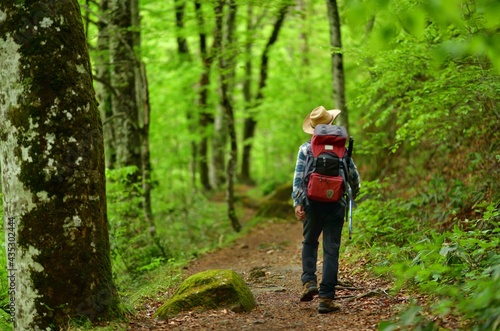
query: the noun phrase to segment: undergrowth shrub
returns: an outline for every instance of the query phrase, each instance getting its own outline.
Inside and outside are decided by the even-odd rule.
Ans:
[[[143,280],[146,274],[158,268],[187,261],[229,240],[234,234],[226,214],[226,204],[224,199],[213,201],[207,196],[195,190],[186,190],[183,182],[176,186],[174,180],[167,184],[161,181],[154,188],[152,198],[154,224],[147,224],[144,220],[141,207],[141,188],[137,187],[131,192],[127,179],[130,172],[135,169],[123,168],[112,170],[107,170],[107,181],[108,214],[110,233],[111,252],[115,281],[121,289],[144,285]]]
[[[356,226],[361,233],[356,239],[363,247],[370,248],[374,250],[384,250],[388,247],[393,246],[403,247],[413,240],[412,234],[416,233],[425,229],[424,223],[412,218],[412,211],[416,209],[414,202],[406,200],[401,197],[393,197],[389,195],[388,182],[376,181],[362,183],[361,193],[358,199],[361,203],[362,207],[355,210]]]
[[[135,167],[125,167],[120,169],[106,170],[107,184],[107,203],[110,243],[111,255],[115,281],[119,285],[135,277],[145,270],[150,270],[159,266],[162,261],[168,260],[169,256],[163,242],[155,237],[155,229],[145,221],[141,207],[142,201],[142,188],[137,184],[133,184],[129,182],[130,175],[135,172]]]
[[[369,249],[374,271],[393,278],[395,292],[404,287],[413,288],[429,296],[429,302],[422,302],[426,310],[437,316],[457,316],[472,330],[495,330],[500,324],[500,213],[498,209],[498,202],[478,204],[476,213],[481,216],[476,219],[456,221],[453,229],[438,231],[428,219],[422,218],[422,212],[427,207],[417,198],[405,200],[394,196],[394,191],[388,190],[388,183],[376,181],[364,183],[361,204],[355,215],[360,233],[354,237],[358,244]],[[388,322],[381,324],[381,330],[437,330],[437,326],[421,315],[424,308],[414,304],[400,316],[399,322]]]

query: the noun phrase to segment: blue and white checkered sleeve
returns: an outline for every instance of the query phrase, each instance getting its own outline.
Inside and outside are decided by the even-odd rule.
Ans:
[[[303,203],[305,197],[303,181],[305,176],[305,170],[307,158],[307,151],[309,143],[307,142],[300,146],[297,158],[294,175],[292,196],[293,202],[294,207]]]
[[[351,159],[350,165],[349,178],[349,182],[353,191],[354,196],[355,198],[358,194],[360,189],[361,184],[360,183],[360,176],[356,166],[353,160]]]

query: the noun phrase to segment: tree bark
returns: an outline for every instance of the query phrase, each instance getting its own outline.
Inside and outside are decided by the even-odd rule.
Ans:
[[[45,330],[54,328],[67,328],[68,318],[85,317],[95,320],[108,317],[117,310],[117,296],[112,280],[107,218],[102,125],[93,88],[90,64],[79,6],[76,0],[26,2],[23,6],[5,2],[0,3],[0,110],[1,158],[5,237],[8,263],[10,304],[15,330]]]
[[[345,94],[345,81],[343,63],[343,59],[341,37],[339,13],[336,0],[327,0],[328,15],[330,26],[330,33],[332,64],[333,94],[335,108],[342,110],[341,114],[339,116],[339,122],[349,130],[348,113]]]
[[[182,60],[190,60],[190,55],[187,40],[184,35],[184,16],[185,4],[186,0],[174,0],[175,6],[176,30],[176,36],[178,48],[178,52]]]
[[[116,142],[116,167],[136,166],[137,170],[129,179],[131,184],[139,182],[139,174],[142,168],[141,161],[141,149],[136,86],[136,61],[134,51],[134,33],[129,29],[133,26],[132,21],[131,0],[110,0],[110,10],[109,14],[111,26],[110,33],[110,52],[112,69],[111,72],[111,83],[116,93],[112,95],[113,120]]]
[[[208,96],[208,90],[210,82],[210,70],[212,62],[212,56],[208,54],[204,18],[201,9],[201,2],[197,0],[195,2],[195,10],[199,31],[199,45],[203,69],[199,83],[199,97],[198,102],[200,114],[199,120],[199,124],[197,129],[201,137],[198,149],[197,162],[199,166],[200,181],[203,188],[209,192],[212,188],[210,181],[209,171],[208,140],[208,128],[214,124],[214,116],[207,110]]]
[[[247,16],[245,48],[245,66],[243,82],[243,95],[246,105],[245,109],[249,109],[251,107],[252,99],[252,74],[253,68],[252,64],[253,40],[253,23],[252,25],[253,17],[253,4],[249,3],[247,6]]]
[[[234,200],[234,187],[235,169],[237,157],[237,140],[234,121],[234,112],[232,104],[230,86],[230,76],[229,72],[231,68],[226,67],[228,61],[224,58],[228,50],[223,46],[231,45],[232,38],[231,35],[232,31],[228,31],[226,43],[224,43],[223,36],[223,8],[224,0],[220,0],[215,6],[216,26],[214,36],[216,48],[218,51],[219,75],[220,81],[221,101],[227,120],[231,149],[226,171],[227,177],[227,193],[226,197],[228,206],[228,216],[231,222],[233,229],[238,233],[241,229],[241,225],[236,215]],[[236,5],[234,0],[230,0],[229,7],[229,22],[236,17]],[[227,26],[231,26],[230,22]]]
[[[192,60],[189,50],[189,48],[185,34],[185,26],[184,21],[186,4],[186,0],[174,0],[176,27],[177,46],[177,50],[180,66],[187,62],[191,64]],[[191,142],[191,158],[190,165],[191,179],[193,187],[196,187],[197,182],[196,178],[198,163],[197,165],[198,145],[194,138]],[[187,118],[191,132],[195,132],[198,128],[197,115],[192,112],[187,112]],[[197,5],[195,2],[195,8]]]
[[[305,74],[304,76],[307,77],[311,67],[310,60],[309,34],[307,20],[306,18],[308,14],[308,7],[309,3],[307,3],[303,0],[299,0],[297,4],[297,10],[300,15],[301,20],[300,21],[300,30],[299,39],[302,41],[300,53],[302,58],[302,65],[301,69],[303,69]]]
[[[116,159],[116,152],[115,148],[116,144],[115,138],[114,127],[112,123],[113,116],[112,101],[113,90],[111,85],[110,66],[110,52],[109,45],[110,41],[109,30],[109,24],[106,19],[109,9],[109,0],[100,0],[99,9],[99,14],[97,26],[98,30],[97,51],[95,56],[96,78],[96,93],[99,103],[99,107],[103,124],[104,139],[106,162],[107,168],[112,169],[115,167]]]
[[[257,93],[255,100],[255,105],[258,105],[263,98],[263,91],[267,82],[268,68],[269,56],[269,52],[273,44],[277,41],[280,30],[284,22],[290,3],[285,1],[279,12],[270,37],[263,51],[261,58],[260,76]],[[252,182],[250,173],[251,171],[251,155],[252,143],[250,142],[254,136],[257,122],[253,113],[252,109],[249,109],[250,114],[245,120],[244,125],[243,142],[244,142],[242,162],[241,174],[240,176],[243,181]]]
[[[219,73],[221,78],[224,79],[226,91],[232,107],[236,65],[236,58],[237,50],[235,33],[236,29],[236,22],[237,6],[233,0],[230,0],[227,5],[227,10],[226,15],[220,14],[226,18],[226,23],[221,25],[225,27],[225,31],[221,31],[222,37],[222,42],[219,48],[219,61],[222,61],[222,67],[224,71]],[[227,109],[224,101],[222,97],[220,102],[222,110],[215,119],[215,132],[213,142],[213,154],[211,167],[212,171],[212,181],[215,187],[219,187],[226,182],[227,173],[225,165],[226,160],[228,137],[230,140],[229,125],[227,115]],[[233,161],[237,165],[237,152]]]
[[[247,19],[246,30],[245,53],[245,66],[243,82],[243,95],[245,102],[245,112],[250,113],[253,107],[252,80],[253,64],[252,66],[253,50],[253,12],[253,4],[249,3],[247,6]],[[239,176],[239,180],[249,184],[253,184],[250,175],[250,158],[251,140],[248,139],[252,134],[254,127],[250,119],[245,119],[244,123],[243,144],[243,150],[241,170]]]
[[[141,62],[141,76],[143,80],[143,93],[145,97],[143,101],[144,112],[143,116],[142,137],[142,158],[143,172],[142,170],[143,178],[142,184],[143,192],[143,207],[145,219],[153,228],[155,226],[151,204],[151,193],[152,189],[151,180],[151,175],[152,169],[151,164],[149,144],[150,111],[149,95],[145,64]]]
[[[152,169],[150,157],[149,140],[150,116],[151,110],[149,98],[149,89],[146,70],[146,65],[142,59],[142,55],[140,51],[142,46],[141,39],[141,27],[140,6],[138,0],[131,0],[132,20],[132,24],[134,28],[134,49],[137,50],[135,57],[135,72],[136,84],[138,116],[140,140],[141,162],[142,198],[142,207],[145,220],[150,227],[148,232],[154,237],[156,233],[156,229],[152,211],[151,200],[151,193],[152,189],[151,180],[151,175]]]

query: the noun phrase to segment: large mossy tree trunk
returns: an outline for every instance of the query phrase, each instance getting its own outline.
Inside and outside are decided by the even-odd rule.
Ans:
[[[7,247],[11,308],[14,318],[15,330],[46,330],[54,328],[66,328],[71,317],[85,317],[96,320],[108,317],[117,308],[117,297],[112,280],[106,204],[102,126],[92,83],[92,75],[79,6],[76,0],[26,2],[23,6],[6,2],[0,3],[0,73],[1,159],[5,238]]]

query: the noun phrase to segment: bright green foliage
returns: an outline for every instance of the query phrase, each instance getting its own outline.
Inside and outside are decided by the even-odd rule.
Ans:
[[[157,261],[166,260],[170,257],[164,255],[165,248],[163,243],[157,242],[158,245],[154,245],[153,239],[150,234],[149,224],[145,224],[141,217],[137,217],[142,214],[141,205],[140,187],[130,187],[127,179],[129,175],[134,173],[136,169],[133,166],[116,170],[107,170],[106,174],[108,180],[107,189],[109,229],[111,241],[111,254],[113,261],[113,265],[115,276],[119,276],[120,281],[126,281],[131,276],[137,275],[141,270],[151,268],[159,263]]]
[[[394,277],[396,289],[410,286],[429,294],[435,299],[429,308],[433,314],[440,315],[454,314],[472,322],[469,327],[475,330],[494,330],[500,323],[499,311],[500,307],[500,213],[493,203],[477,208],[485,212],[477,220],[466,220],[449,231],[438,232],[424,223],[417,207],[410,200],[406,203],[400,199],[391,197],[387,193],[388,185],[375,182],[364,186],[364,193],[360,199],[365,199],[355,215],[359,232],[355,237],[362,246],[370,248],[370,255],[377,271]],[[421,330],[433,330],[432,325],[418,314],[419,309],[410,309],[401,318],[401,323],[397,326],[418,329],[415,325],[420,324]],[[394,324],[384,323],[380,330],[393,330]]]
[[[433,330],[438,328],[424,317],[423,310],[438,315],[454,314],[470,321],[467,329],[488,330],[498,328],[500,281],[499,261],[500,147],[500,55],[500,3],[495,0],[346,0],[340,2],[346,87],[351,133],[355,139],[355,160],[363,180],[359,206],[354,215],[355,242],[366,251],[375,270],[394,276],[396,288],[408,287],[431,294],[432,301],[426,307],[412,306],[401,317],[399,326],[387,321],[380,329]],[[191,54],[191,60],[182,59],[177,51],[173,2],[147,0],[141,2],[142,47],[141,54],[147,66],[151,107],[150,145],[154,187],[152,199],[156,236],[151,236],[151,225],[143,221],[139,187],[125,191],[127,177],[132,169],[108,170],[108,212],[114,273],[120,290],[128,290],[132,280],[146,281],[148,287],[150,275],[192,258],[225,242],[233,234],[226,217],[224,199],[202,193],[192,170],[192,142],[200,142],[200,134],[214,136],[213,127],[204,132],[197,131],[199,81],[202,70],[198,46],[198,30],[191,2],[186,6],[185,27],[180,33],[187,38]],[[268,79],[261,102],[251,110],[258,120],[252,153],[252,174],[261,192],[269,192],[282,183],[291,183],[298,146],[310,137],[302,132],[301,125],[306,114],[317,105],[333,108],[329,35],[325,1],[311,0],[290,10],[277,42],[270,51]],[[242,136],[243,122],[249,111],[242,95],[246,37],[247,2],[238,2],[238,65],[235,70],[234,106],[238,136]],[[273,12],[280,1],[254,1],[254,17],[263,17],[261,24],[248,36],[253,43],[252,89],[254,94],[258,83],[260,56],[273,24]],[[215,115],[220,113],[216,66],[211,71],[207,111]],[[212,42],[213,10],[211,2],[202,1],[209,46]],[[4,269],[0,269],[0,320],[7,302]],[[95,44],[96,30],[91,23],[89,33],[89,44]],[[178,271],[167,274],[170,281],[178,280]],[[5,266],[5,253],[0,259]]]
[[[369,74],[359,86],[353,109],[364,112],[362,119],[364,139],[357,145],[356,155],[363,155],[361,163],[366,160],[375,165],[363,173],[365,179],[377,178],[381,176],[400,189],[399,198],[411,201],[412,206],[420,209],[419,216],[424,222],[438,222],[440,227],[453,227],[453,218],[461,221],[475,213],[475,209],[483,202],[494,202],[500,200],[500,169],[497,156],[500,149],[500,134],[498,106],[500,102],[500,77],[487,56],[471,56],[466,53],[458,54],[444,50],[450,42],[468,41],[475,35],[487,35],[491,28],[480,15],[488,1],[463,1],[459,7],[457,1],[409,2],[392,2],[386,8],[377,13],[373,33],[384,28],[376,23],[379,16],[390,15],[403,18],[415,8],[417,13],[426,13],[425,29],[417,35],[408,32],[404,29],[397,31],[392,39],[385,39],[386,49],[367,48],[366,65]]]
[[[457,0],[347,0],[340,3],[344,57],[351,132],[355,139],[355,158],[363,180],[361,203],[355,214],[355,239],[360,247],[368,249],[374,265],[395,276],[396,287],[411,286],[435,295],[436,304],[432,308],[436,314],[455,313],[471,319],[473,326],[488,328],[489,316],[498,316],[498,296],[491,290],[498,273],[498,207],[500,187],[500,134],[498,111],[500,88],[499,6],[496,0],[461,1]],[[153,206],[160,241],[170,261],[186,259],[215,244],[230,232],[221,204],[215,205],[199,192],[196,178],[191,177],[191,143],[200,141],[199,132],[191,128],[199,113],[197,102],[201,63],[198,57],[198,30],[192,9],[187,10],[184,29],[180,33],[187,38],[192,56],[190,61],[180,58],[176,49],[173,6],[166,2],[142,1],[142,54],[147,66],[152,109],[151,138],[154,189]],[[257,133],[253,140],[252,173],[261,190],[268,192],[281,183],[291,181],[298,146],[309,137],[300,131],[303,117],[316,106],[332,107],[329,34],[324,1],[314,0],[290,12],[277,42],[270,52],[269,75],[262,102],[252,110],[258,118]],[[118,171],[108,187],[110,220],[116,253],[115,270],[126,271],[119,256],[149,235],[142,232],[131,237],[120,232],[122,216],[132,205],[120,206],[121,192]],[[252,89],[257,87],[260,55],[271,28],[273,18],[263,15],[276,7],[278,1],[269,1],[254,7],[255,16],[266,17],[252,34],[254,67]],[[247,108],[241,92],[246,39],[241,34],[236,52],[242,56],[236,70],[235,111],[237,129],[240,136]],[[401,317],[402,325],[411,330],[434,330],[434,326],[421,316],[422,308],[414,306]],[[156,254],[139,254],[135,268],[137,273],[154,268],[165,258]],[[218,115],[217,73],[213,67],[207,110]],[[203,2],[209,45],[213,26],[213,9],[209,2]],[[244,31],[247,2],[239,3],[239,31]],[[214,135],[210,127],[206,135]]]
[[[136,278],[145,272],[156,269],[168,261],[186,261],[208,249],[215,247],[223,243],[225,237],[232,233],[230,226],[224,219],[224,210],[208,202],[207,198],[199,194],[184,197],[183,201],[180,195],[178,199],[169,203],[168,199],[162,200],[161,191],[155,197],[155,201],[161,205],[155,208],[157,221],[154,229],[142,219],[140,206],[141,200],[139,186],[135,193],[130,191],[126,181],[128,174],[135,172],[133,167],[107,171],[108,218],[110,226],[111,253],[117,285],[130,286],[130,280]]]

